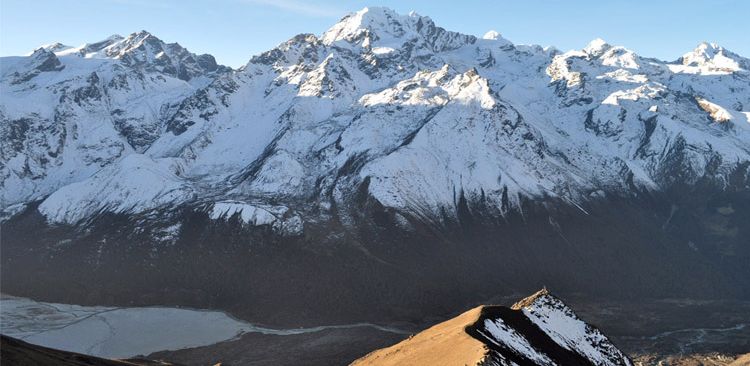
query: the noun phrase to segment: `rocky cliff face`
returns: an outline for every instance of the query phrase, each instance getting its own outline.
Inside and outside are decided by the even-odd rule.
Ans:
[[[0,201],[3,211],[3,285],[18,291],[55,294],[53,282],[78,281],[91,301],[119,301],[127,292],[147,304],[167,292],[167,301],[233,307],[250,297],[305,308],[305,300],[293,296],[308,287],[309,273],[343,291],[336,295],[365,307],[386,298],[406,307],[421,308],[432,301],[409,293],[409,286],[456,288],[527,290],[550,278],[572,292],[592,278],[623,279],[617,287],[598,283],[591,290],[612,295],[638,294],[736,296],[749,293],[743,261],[749,259],[748,235],[750,154],[750,76],[747,59],[715,45],[703,44],[673,63],[655,60],[597,39],[579,52],[513,44],[492,31],[482,38],[446,31],[427,17],[372,7],[347,16],[322,35],[298,35],[234,71],[143,31],[75,48],[57,44],[42,47],[29,56],[2,58]],[[123,285],[114,290],[90,282],[93,275]],[[23,280],[32,270],[45,275],[46,281]],[[546,268],[527,277],[524,268]],[[451,286],[430,285],[448,279]]]

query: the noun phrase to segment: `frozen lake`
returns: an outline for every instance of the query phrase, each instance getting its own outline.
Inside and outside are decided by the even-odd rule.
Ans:
[[[104,307],[88,307],[64,304],[44,303],[24,298],[4,296],[0,299],[0,330],[3,334],[36,344],[64,350],[111,358],[122,358],[164,350],[170,350],[208,345],[231,339],[252,328],[249,324],[236,320],[222,312],[160,307],[128,308]]]
[[[340,328],[369,327],[396,333],[406,333],[399,330],[365,323],[279,330],[260,327],[233,318],[223,312],[163,307],[94,307],[40,302],[29,299],[2,295],[0,299],[0,333],[38,345],[108,358],[126,358],[166,350],[174,350],[208,345],[232,339],[248,332],[283,335],[318,332],[325,329]]]

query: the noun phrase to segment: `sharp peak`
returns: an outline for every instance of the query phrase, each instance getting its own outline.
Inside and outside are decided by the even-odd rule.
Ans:
[[[482,39],[489,40],[495,40],[502,39],[502,36],[498,31],[494,30],[489,30],[483,35]]]
[[[386,7],[374,6],[376,7],[366,7],[358,11],[349,14],[343,18],[339,23],[346,22],[356,22],[363,26],[371,26],[370,22],[379,20],[385,18],[394,19],[402,21],[416,20],[429,17],[422,16],[413,11],[406,14],[402,14],[390,8]]]
[[[39,46],[35,48],[29,53],[26,55],[29,56],[36,53],[37,51],[42,50],[54,53],[65,50],[74,48],[71,46],[67,45],[60,42],[52,42],[54,43],[50,43]]]
[[[135,32],[132,33],[127,36],[126,39],[135,39],[140,40],[149,38],[153,38],[155,39],[163,42],[160,38],[156,36],[152,33],[146,30],[142,30]]]
[[[601,38],[595,38],[588,43],[582,50],[587,53],[596,55],[601,54],[612,48],[612,45],[607,42]]]
[[[692,51],[686,53],[676,61],[685,65],[696,64],[700,64],[711,61],[716,61],[717,57],[737,63],[730,67],[748,69],[750,66],[750,60],[716,43],[715,42],[700,42]]]
[[[718,54],[730,55],[734,54],[732,51],[727,49],[716,42],[712,42],[702,41],[690,52],[688,54],[692,53],[697,55],[700,54],[707,56],[708,58],[712,58]]]
[[[517,310],[531,305],[535,303],[540,299],[550,299],[562,302],[560,299],[555,296],[544,286],[542,289],[527,297],[517,302],[510,307]]]
[[[113,34],[105,38],[94,42],[89,42],[85,43],[77,48],[84,50],[88,49],[93,48],[98,51],[103,48],[113,44],[121,41],[126,38],[118,34]]]
[[[411,37],[429,37],[433,35],[433,30],[438,29],[443,32],[462,37],[472,38],[471,42],[475,41],[476,37],[456,32],[449,31],[439,26],[429,17],[420,15],[413,11],[407,14],[402,14],[385,7],[367,7],[347,15],[323,33],[320,39],[324,44],[329,45],[339,41],[345,41],[352,43],[363,41],[360,45],[365,47],[372,42],[383,40],[391,41],[400,39],[405,40]]]
[[[357,11],[347,14],[330,29],[340,28],[344,25],[355,25],[362,27],[368,27],[372,25],[371,21],[383,19],[383,17],[388,18],[406,21],[410,19],[418,20],[421,19],[429,19],[429,17],[422,16],[413,11],[412,11],[407,14],[402,14],[390,8],[386,7],[375,6],[373,7],[365,7]]]
[[[362,15],[367,14],[376,15],[380,14],[395,15],[402,15],[390,8],[381,6],[367,6],[349,15],[355,14]],[[409,16],[418,15],[413,11],[409,13]]]
[[[141,43],[146,42],[153,44],[156,43],[162,46],[176,47],[177,48],[186,49],[178,42],[168,42],[160,38],[153,33],[143,29],[141,30],[130,34],[126,37],[121,39],[123,43],[131,45],[137,45]]]
[[[586,45],[582,50],[585,53],[595,57],[599,57],[612,50],[622,51],[631,53],[635,54],[635,52],[629,49],[624,46],[618,45],[614,45],[608,42],[601,38],[595,38]]]
[[[695,48],[695,50],[703,50],[710,49],[719,50],[723,50],[724,48],[717,43],[715,42],[711,42],[703,41],[698,44]]]
[[[54,55],[54,53],[44,46],[41,46],[36,48],[30,53],[26,55],[33,57],[37,57],[39,55],[45,55],[50,54]]]
[[[610,44],[600,37],[598,37],[593,39],[588,43],[587,47],[600,47],[605,45],[609,45]]]

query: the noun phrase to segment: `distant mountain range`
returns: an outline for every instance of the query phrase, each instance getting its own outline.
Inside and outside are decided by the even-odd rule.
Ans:
[[[750,225],[750,60],[714,44],[703,43],[676,61],[663,62],[596,39],[581,50],[567,51],[515,44],[490,31],[482,38],[445,30],[423,15],[401,15],[385,8],[367,8],[349,15],[320,36],[305,33],[253,58],[238,70],[220,65],[209,55],[198,55],[143,31],[74,48],[57,43],[37,48],[29,56],[0,58],[0,207],[3,213],[2,287],[11,294],[78,303],[175,304],[222,308],[244,317],[279,323],[414,318],[453,311],[495,295],[528,291],[547,283],[563,292],[610,297],[749,297]]]

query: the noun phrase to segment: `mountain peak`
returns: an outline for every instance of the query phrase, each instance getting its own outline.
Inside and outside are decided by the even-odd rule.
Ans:
[[[118,34],[113,34],[103,40],[108,41],[118,41],[124,39],[124,38],[122,35]]]
[[[32,61],[28,64],[35,69],[42,72],[47,71],[59,71],[64,67],[54,53],[54,52],[47,49],[43,47],[39,47],[31,53],[29,57]]]
[[[132,33],[131,35],[148,36],[154,35],[153,34],[146,30],[143,29],[137,32]]]
[[[707,61],[712,60],[719,56],[723,55],[725,52],[724,48],[716,43],[704,41],[697,45],[691,52],[687,53],[683,56],[683,65],[685,62],[694,63],[692,64],[704,63]]]
[[[708,71],[716,71],[735,72],[743,69],[747,70],[750,69],[750,60],[742,57],[734,53],[715,43],[705,42],[701,42],[694,50],[683,55],[678,62],[685,66],[699,67]]]
[[[486,40],[497,40],[502,38],[501,34],[498,32],[494,30],[490,30],[484,34],[482,38]]]
[[[358,11],[347,15],[322,35],[322,41],[326,44],[331,44],[335,42],[343,40],[351,42],[357,40],[364,32],[375,32],[398,37],[402,35],[404,30],[403,25],[411,16],[403,16],[390,9],[382,7],[366,7]],[[417,17],[416,12],[413,17]]]
[[[721,47],[718,43],[712,42],[708,42],[704,41],[704,42],[699,43],[694,50],[694,52],[698,52],[708,54],[712,54],[714,55],[719,52],[723,51],[723,47]]]
[[[552,295],[546,287],[543,287],[542,289],[527,297],[517,302],[510,307],[517,310],[527,307],[544,300],[554,299],[560,301],[556,297]]]
[[[122,40],[122,46],[116,48],[118,48],[126,50],[131,48],[140,46],[144,42],[148,42],[154,44],[166,45],[167,44],[151,33],[145,30],[140,30],[142,31],[132,33]]]
[[[360,47],[366,49],[381,47],[389,49],[398,49],[408,42],[414,42],[417,48],[423,47],[436,52],[456,48],[476,41],[476,37],[448,31],[436,25],[429,17],[421,16],[414,12],[404,15],[399,14],[389,8],[377,7],[368,7],[346,16],[322,35],[321,40],[323,44],[344,47]]]
[[[436,325],[393,346],[373,352],[353,363],[355,365],[430,364],[553,365],[596,365],[629,366],[633,363],[599,331],[579,319],[559,300],[544,289],[519,302],[555,301],[560,307],[529,310],[527,305],[521,308],[509,308],[497,305],[476,307],[454,318]]]
[[[51,52],[56,53],[71,49],[74,47],[67,45],[66,45],[59,42],[53,42],[55,43],[46,44],[41,46],[34,50],[35,51],[40,48]]]
[[[603,54],[612,47],[611,45],[601,38],[596,38],[590,42],[583,50],[584,52],[593,56],[599,56]]]
[[[85,57],[91,57],[106,48],[118,42],[123,41],[124,37],[118,34],[114,34],[102,40],[92,43],[87,43],[77,48],[76,51],[81,55]]]

